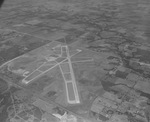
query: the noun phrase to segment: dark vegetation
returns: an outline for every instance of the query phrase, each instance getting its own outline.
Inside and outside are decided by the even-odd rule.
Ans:
[[[0,0],[0,8],[1,8],[5,0]]]
[[[0,94],[7,90],[8,86],[7,82],[1,78],[0,79]]]

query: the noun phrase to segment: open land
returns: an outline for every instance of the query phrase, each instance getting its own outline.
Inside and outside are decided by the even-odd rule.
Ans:
[[[6,0],[0,9],[0,118],[1,122],[61,122],[65,120],[76,122],[150,122],[150,58],[149,14],[150,2],[147,0],[63,0],[28,0],[24,1],[18,0]]]

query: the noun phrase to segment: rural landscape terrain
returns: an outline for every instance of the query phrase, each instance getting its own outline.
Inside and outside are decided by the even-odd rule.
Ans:
[[[5,0],[0,9],[0,122],[150,122],[150,0]]]

